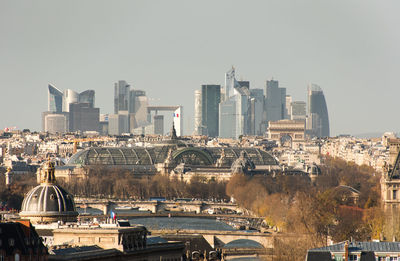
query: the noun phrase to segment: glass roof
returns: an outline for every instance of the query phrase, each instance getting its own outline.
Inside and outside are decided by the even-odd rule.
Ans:
[[[212,164],[215,164],[220,157],[223,149],[225,154],[224,167],[230,167],[235,160],[239,157],[242,151],[246,151],[248,157],[257,165],[278,165],[277,161],[268,152],[254,148],[237,148],[205,147],[194,147],[191,149],[187,147],[183,148],[177,148],[174,146],[159,146],[150,148],[138,147],[125,147],[121,148],[113,147],[92,147],[74,154],[70,159],[67,165],[151,165],[164,162],[168,155],[168,151],[172,149],[174,153],[184,150],[186,155],[191,153],[195,154],[202,153],[212,160]]]

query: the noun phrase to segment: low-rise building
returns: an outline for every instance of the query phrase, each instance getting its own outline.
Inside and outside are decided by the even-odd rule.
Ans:
[[[347,241],[336,244],[328,246],[317,248],[311,249],[307,251],[306,261],[330,261],[334,260],[339,261],[394,261],[400,259],[400,242],[356,242],[358,241],[349,242]]]

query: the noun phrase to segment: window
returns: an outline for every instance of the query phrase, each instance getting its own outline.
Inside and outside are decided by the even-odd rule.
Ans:
[[[386,257],[377,257],[377,261],[386,261]]]
[[[393,190],[393,200],[396,200],[397,198],[397,190]]]
[[[398,261],[398,257],[389,257],[388,260],[391,261]]]
[[[9,245],[10,246],[14,246],[15,242],[16,241],[12,238],[9,238],[9,243],[8,241]]]
[[[358,259],[357,255],[349,255],[349,261],[357,261]]]

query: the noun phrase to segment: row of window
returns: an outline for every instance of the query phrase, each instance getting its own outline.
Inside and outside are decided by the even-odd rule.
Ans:
[[[400,258],[398,257],[386,257],[378,256],[380,257],[376,257],[376,261],[400,261]],[[349,261],[360,261],[360,260],[359,256],[355,255],[349,255]],[[335,261],[344,261],[345,259],[341,256],[336,256],[335,259]]]

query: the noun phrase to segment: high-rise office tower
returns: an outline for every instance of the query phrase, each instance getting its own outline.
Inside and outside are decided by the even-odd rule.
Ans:
[[[220,103],[219,108],[219,136],[225,138],[237,138],[241,135],[245,135],[250,134],[250,97],[249,82],[243,82],[245,86],[241,86],[235,78],[235,71],[233,67],[225,76],[225,84],[226,82],[225,92],[230,94],[225,100]]]
[[[64,113],[45,113],[42,115],[44,123],[43,121],[44,126],[43,129],[45,132],[54,133],[64,133],[68,131],[68,116]]]
[[[235,94],[234,92],[235,88],[243,87],[247,87],[248,90],[249,88],[249,82],[247,81],[241,81],[243,85],[243,86],[236,80],[235,75],[235,68],[233,67],[226,73],[225,74],[225,82],[224,99],[220,99],[223,101],[224,101],[228,99]]]
[[[149,104],[147,96],[146,97],[146,92],[142,90],[130,90],[129,93],[129,104],[130,124],[130,128],[131,130],[135,128],[144,126],[148,125],[150,121],[148,117],[150,117],[149,116],[147,108]]]
[[[120,113],[116,114],[110,114],[108,119],[109,119],[108,131],[109,135],[119,135],[123,133],[129,133],[129,115],[128,111],[120,111]]]
[[[194,134],[197,135],[201,135],[203,134],[202,125],[202,95],[201,90],[195,90],[194,105],[195,103],[194,114]]]
[[[236,101],[232,99],[233,100],[227,100],[220,103],[219,108],[219,137],[226,138],[237,138],[236,131]]]
[[[271,121],[276,121],[280,120],[285,119],[286,115],[286,88],[279,88],[279,82],[274,80],[266,81],[266,95],[265,104],[266,118],[266,122]]]
[[[255,135],[262,135],[263,133],[261,127],[263,114],[264,98],[264,93],[262,89],[250,89],[251,108],[250,111],[250,133],[248,134]]]
[[[81,103],[73,103],[69,104],[69,131],[99,131],[100,129],[99,121],[99,117],[100,113],[99,108],[92,108],[90,103]]]
[[[163,135],[164,133],[164,116],[162,115],[155,115],[153,116],[154,134],[160,135]]]
[[[114,84],[114,114],[118,114],[119,111],[128,111],[129,109],[130,88],[126,81],[121,80]]]
[[[211,137],[217,137],[219,133],[219,105],[221,97],[221,85],[216,85],[209,84],[207,85],[202,85],[201,88],[199,97],[197,97],[196,106],[200,106],[195,109],[198,122],[197,121],[196,125],[201,125],[196,127],[198,130],[200,135],[207,135]]]
[[[290,95],[286,95],[285,102],[285,119],[290,119],[291,111],[292,96]]]
[[[78,93],[70,89],[65,90],[64,93],[49,83],[48,88],[48,111],[42,113],[42,130],[50,132],[61,132],[81,130],[84,131],[89,129],[86,128],[90,125],[89,130],[98,131],[98,125],[96,130],[91,128],[95,125],[91,123],[98,121],[98,115],[94,114],[87,114],[88,110],[79,110],[75,111],[70,122],[70,110],[71,104],[86,104],[81,108],[86,107],[94,109],[94,100],[95,94],[94,90],[87,90],[81,93]],[[77,119],[82,117],[84,119],[82,123]],[[91,115],[95,118],[91,118],[87,115]],[[82,111],[82,116],[79,116]],[[96,109],[95,111],[100,109]]]
[[[95,106],[95,91],[93,90],[87,90],[85,91],[80,93],[78,98],[78,102],[82,103],[86,103],[89,104],[89,107],[94,108]]]
[[[302,101],[292,101],[290,104],[290,110],[289,108],[290,114],[290,119],[293,120],[305,120],[306,118],[306,102]]]
[[[79,100],[79,94],[76,92],[70,89],[68,89],[64,91],[63,101],[63,105],[64,111],[69,112],[69,110],[70,104],[75,103],[77,103]]]
[[[54,85],[49,84],[48,87],[48,111],[50,112],[61,113],[63,110],[63,94],[60,90],[53,86]]]
[[[309,132],[311,136],[322,137],[330,137],[329,119],[326,101],[322,89],[318,85],[314,84],[309,84],[308,89],[308,114],[307,112],[308,121],[312,121],[307,123],[307,127],[312,129]]]

